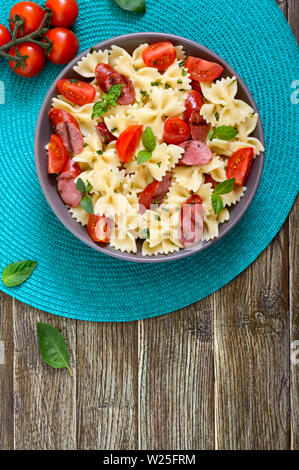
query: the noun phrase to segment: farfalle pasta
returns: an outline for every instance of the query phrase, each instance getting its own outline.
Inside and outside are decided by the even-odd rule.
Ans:
[[[246,182],[252,162],[264,149],[262,143],[252,135],[260,117],[248,104],[238,98],[238,83],[235,77],[221,77],[223,69],[219,64],[186,55],[182,46],[173,46],[169,41],[154,44],[142,44],[131,53],[119,46],[113,46],[111,50],[91,50],[74,68],[78,78],[60,80],[57,85],[59,94],[53,100],[49,116],[55,130],[48,148],[49,158],[48,173],[58,174],[58,190],[72,217],[87,229],[91,239],[97,243],[108,243],[116,250],[129,253],[137,253],[139,245],[144,256],[166,255],[182,249],[192,249],[202,242],[212,240],[219,236],[219,226],[230,219],[229,208],[240,201],[246,190]]]

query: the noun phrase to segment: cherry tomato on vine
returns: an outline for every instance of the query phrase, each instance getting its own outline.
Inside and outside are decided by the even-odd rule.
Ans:
[[[13,6],[10,12],[10,16],[9,23],[11,31],[15,30],[14,29],[14,23],[11,21],[16,14],[25,20],[23,27],[23,35],[20,29],[17,36],[20,37],[25,36],[37,30],[39,27],[44,17],[45,13],[41,7],[35,3],[31,1],[22,1]]]
[[[71,102],[76,104],[80,106],[93,102],[96,94],[96,90],[94,86],[86,82],[81,81],[76,79],[62,79],[57,82],[57,88],[60,93]]]
[[[90,214],[87,230],[88,228],[88,233],[91,239],[96,242],[107,243],[109,243],[110,239],[109,238],[109,231],[108,222],[105,216],[91,215]]]
[[[22,56],[27,56],[27,59],[25,61],[25,67],[20,66],[16,69],[14,69],[15,65],[15,61],[9,61],[9,65],[12,70],[17,74],[24,77],[29,78],[33,77],[39,74],[42,70],[45,64],[45,56],[43,50],[37,45],[33,43],[25,42],[18,46],[18,50]],[[16,57],[16,51],[14,47],[10,49],[9,54]]]
[[[11,41],[11,35],[9,31],[4,25],[0,24],[0,47],[4,46],[6,44]]]
[[[152,44],[145,49],[142,54],[143,60],[146,66],[151,67],[157,68],[161,72],[166,71],[169,66],[174,62],[177,56],[176,50],[172,43],[168,41],[162,41],[164,42],[159,42]]]
[[[79,13],[79,9],[76,0],[47,0],[46,4],[45,6],[51,9],[53,13],[53,17],[52,19],[51,26],[56,27],[63,27],[68,28],[72,26],[75,22],[77,18]]]
[[[163,138],[166,143],[178,145],[188,140],[190,136],[190,131],[189,127],[186,122],[179,118],[173,117],[175,118],[170,118],[165,121],[164,132]]]
[[[74,33],[68,29],[64,28],[57,27],[48,31],[45,35],[53,44],[53,49],[48,56],[48,59],[52,62],[58,65],[62,65],[66,64],[72,60],[77,54],[79,49],[79,44],[78,39]]]

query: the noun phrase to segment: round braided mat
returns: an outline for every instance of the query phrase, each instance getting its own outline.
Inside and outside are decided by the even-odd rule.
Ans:
[[[11,262],[23,259],[37,260],[39,265],[32,277],[20,287],[8,289],[1,283],[1,289],[18,299],[40,309],[59,315],[85,320],[110,321],[128,321],[164,314],[186,306],[207,296],[229,282],[253,262],[277,233],[288,215],[298,191],[297,134],[299,126],[299,117],[295,91],[290,87],[298,77],[298,45],[286,21],[274,0],[187,0],[147,0],[147,13],[143,16],[125,12],[116,6],[112,0],[79,0],[80,16],[74,28],[79,38],[81,52],[104,39],[126,33],[142,31],[157,31],[181,35],[201,43],[217,53],[235,68],[247,84],[258,105],[266,134],[266,154],[265,169],[259,190],[250,208],[240,223],[223,239],[202,253],[174,262],[162,264],[137,264],[110,258],[87,247],[68,232],[51,211],[41,191],[35,170],[33,148],[35,126],[39,110],[47,90],[62,69],[49,63],[41,75],[33,79],[25,80],[11,73],[5,61],[0,59],[0,79],[5,85],[5,104],[0,106],[0,141],[1,221],[0,236],[1,258],[0,268]],[[8,0],[0,5],[0,22],[4,23],[15,0]]]

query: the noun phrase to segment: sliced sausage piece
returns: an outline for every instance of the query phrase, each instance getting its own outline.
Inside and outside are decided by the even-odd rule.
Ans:
[[[84,143],[82,133],[81,133],[78,121],[68,112],[64,110],[56,108],[52,108],[49,112],[49,117],[55,130],[58,135],[62,140],[65,147],[68,151],[78,155],[82,152]]]
[[[204,227],[204,214],[202,202],[201,198],[197,195],[194,194],[185,202],[181,210],[180,219],[181,226],[180,229],[180,238],[181,242],[185,248],[191,248],[198,244],[202,242]]]
[[[76,189],[75,179],[73,175],[69,173],[62,173],[58,179],[58,191],[62,199],[68,206],[72,207],[76,207],[80,204],[82,196],[80,192]]]
[[[58,191],[62,199],[68,206],[72,207],[76,207],[80,204],[82,196],[80,192],[76,188],[75,180],[82,172],[78,164],[70,158],[69,159],[61,174],[58,179]]]
[[[212,160],[213,156],[212,152],[207,145],[199,141],[194,140],[190,140],[185,142],[180,145],[186,151],[183,155],[181,160],[179,161],[179,165],[186,166],[201,166],[206,165]]]
[[[109,130],[104,122],[102,122],[96,125],[96,130],[103,144],[108,144],[113,141],[117,140],[117,139]]]
[[[81,153],[83,149],[84,143],[83,137],[81,131],[73,123],[67,122],[60,122],[56,127],[56,132],[63,142],[65,147],[68,151],[73,153],[76,155]]]
[[[160,205],[163,201],[164,198],[168,191],[171,184],[172,177],[170,172],[167,172],[161,182],[155,181],[147,186],[142,193],[139,199],[139,210],[142,215],[145,211],[150,209],[152,205]]]
[[[201,115],[199,111],[197,110],[193,111],[190,117],[190,128],[192,139],[197,140],[202,142],[206,142],[206,140],[209,134],[210,128],[210,126]]]
[[[125,105],[132,104],[135,100],[135,90],[132,81],[123,75],[118,72],[112,67],[110,65],[101,63],[96,67],[95,74],[97,82],[100,87],[104,93],[108,93],[109,89],[113,86],[118,84],[122,84],[124,85],[121,90],[121,94],[117,101],[121,105]]]

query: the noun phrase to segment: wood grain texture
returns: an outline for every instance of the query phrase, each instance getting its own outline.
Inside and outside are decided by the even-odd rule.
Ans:
[[[0,417],[0,449],[10,450],[14,448],[14,426],[13,403],[13,362],[14,350],[13,327],[13,299],[5,294],[0,293],[0,340],[4,346],[4,357],[0,359],[0,402],[1,406]]]
[[[140,360],[139,369],[139,402],[140,406],[139,419],[139,445],[140,449],[164,450],[214,449],[214,392],[213,347],[213,316],[211,298],[197,303],[190,307],[164,317],[139,322],[139,356]]]
[[[14,328],[14,424],[15,429],[14,446],[16,450],[42,449],[47,450],[60,449],[76,449],[76,366],[75,362],[76,348],[76,323],[72,320],[55,317],[32,308],[14,300],[14,310],[13,314]],[[73,379],[66,370],[55,370],[49,367],[41,358],[38,345],[36,327],[37,322],[49,323],[59,329],[66,339],[71,354],[70,361],[74,374]]]
[[[137,422],[138,416],[137,393],[138,357],[137,344],[137,323],[113,324],[104,324],[77,322],[77,368],[78,390],[77,395],[78,431],[78,449],[106,449],[113,450],[138,449],[138,427]]]
[[[289,358],[288,285],[288,225],[286,224],[277,237],[256,262],[235,280],[215,295],[215,350],[217,398],[216,402],[217,444],[219,449],[260,449],[264,450],[275,449],[286,449],[290,448],[289,395]]]
[[[290,366],[291,370],[291,447],[295,450],[299,450],[299,296],[298,292],[299,280],[299,271],[298,267],[299,251],[299,244],[298,240],[299,230],[299,199],[293,208],[293,209],[289,218],[290,240],[289,250],[290,264],[290,326],[291,358]]]

